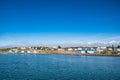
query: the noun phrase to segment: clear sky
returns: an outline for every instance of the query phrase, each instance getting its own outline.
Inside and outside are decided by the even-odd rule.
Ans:
[[[33,45],[38,44],[44,44],[65,43],[81,42],[92,41],[100,41],[119,40],[120,38],[120,1],[118,0],[0,0],[0,40],[1,46],[5,46],[16,45],[16,43],[18,43],[22,45],[32,43]]]

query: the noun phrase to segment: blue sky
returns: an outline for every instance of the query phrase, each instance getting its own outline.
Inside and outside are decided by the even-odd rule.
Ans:
[[[119,40],[120,38],[120,1],[118,0],[0,0],[0,36],[1,40],[0,41],[1,45],[5,46],[10,45],[16,45],[17,41],[20,44],[27,44],[32,43],[33,45],[38,44],[44,44],[67,43],[80,42],[85,41],[83,42],[92,41],[100,41]],[[28,42],[30,43],[25,43]]]

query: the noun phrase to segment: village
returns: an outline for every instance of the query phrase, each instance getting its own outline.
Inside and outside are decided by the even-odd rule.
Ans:
[[[120,54],[120,46],[114,47],[113,45],[108,47],[103,46],[97,47],[68,47],[62,48],[61,46],[47,47],[16,47],[10,48],[0,49],[0,53],[17,53],[32,54]]]

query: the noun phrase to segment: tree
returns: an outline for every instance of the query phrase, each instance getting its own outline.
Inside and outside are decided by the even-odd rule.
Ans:
[[[59,48],[61,48],[60,44],[58,47]]]
[[[114,46],[112,44],[112,50],[114,53]]]
[[[118,45],[117,48],[120,48],[120,45]]]

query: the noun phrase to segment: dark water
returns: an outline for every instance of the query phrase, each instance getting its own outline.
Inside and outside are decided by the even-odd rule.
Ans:
[[[85,56],[81,56],[63,55],[58,55],[48,54],[44,55],[34,54],[0,54],[0,80],[120,80],[120,57],[103,57]]]

